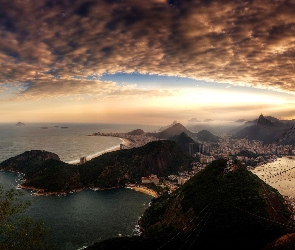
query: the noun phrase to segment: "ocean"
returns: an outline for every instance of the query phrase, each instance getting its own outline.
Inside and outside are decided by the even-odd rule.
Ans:
[[[286,196],[290,196],[295,198],[295,157],[286,157],[278,158],[276,161],[257,167],[251,171],[268,184],[278,190],[282,195]]]
[[[41,219],[50,230],[52,241],[58,249],[69,250],[75,250],[84,246],[88,246],[98,241],[117,236],[118,234],[127,235],[132,235],[137,233],[136,229],[137,221],[147,207],[152,198],[151,196],[128,189],[122,189],[98,191],[88,190],[63,196],[40,197],[32,196],[30,191],[24,190],[24,198],[30,200],[32,204],[25,214],[37,220]],[[140,128],[146,131],[155,131],[157,127],[137,125],[99,124],[31,124],[19,127],[14,124],[0,124],[0,162],[17,155],[27,150],[37,149],[49,151],[58,154],[63,161],[68,162],[76,162],[81,156],[93,157],[118,146],[121,142],[120,138],[110,137],[88,136],[95,132],[128,132],[134,129]],[[0,172],[0,185],[7,189],[12,188],[16,188],[19,181],[15,173]]]

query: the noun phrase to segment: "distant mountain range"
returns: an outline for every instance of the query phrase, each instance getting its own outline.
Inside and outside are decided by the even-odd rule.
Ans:
[[[218,142],[220,138],[216,136],[207,130],[203,130],[197,133],[194,133],[189,130],[179,123],[177,123],[160,132],[156,133],[147,133],[147,135],[153,136],[157,138],[162,139],[172,140],[178,142],[183,141],[180,143],[184,143],[185,141],[190,142],[206,141],[207,142]],[[190,141],[187,137],[191,138],[191,140]]]
[[[172,140],[176,142],[186,151],[188,146],[183,145],[193,142],[218,142],[220,138],[210,131],[220,130],[218,132],[225,131],[232,134],[232,138],[246,138],[250,140],[258,140],[268,144],[275,143],[287,145],[288,144],[295,144],[295,120],[280,120],[271,116],[264,116],[261,114],[258,118],[252,121],[247,121],[243,119],[238,120],[234,123],[228,124],[215,125],[200,123],[191,127],[188,129],[181,124],[175,122],[159,132],[147,133],[145,134],[161,139]],[[196,129],[200,130],[197,132],[191,132]],[[218,127],[220,128],[216,130],[214,126]],[[188,136],[184,136],[182,133],[186,134]],[[186,137],[189,137],[193,140],[190,140]]]
[[[255,121],[245,123],[243,128],[234,135],[233,138],[246,138],[250,140],[258,140],[262,141],[267,144],[273,143],[284,144],[295,144],[295,120],[280,120],[274,117],[268,116],[265,117],[261,114],[258,119],[253,120]]]

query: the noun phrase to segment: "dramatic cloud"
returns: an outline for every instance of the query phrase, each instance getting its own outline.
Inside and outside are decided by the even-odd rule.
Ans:
[[[291,0],[270,1],[262,0],[249,0],[221,1],[205,0],[191,1],[187,0],[171,1],[156,0],[148,1],[126,0],[99,0],[95,1],[79,0],[52,1],[54,0],[22,1],[0,0],[0,84],[20,84],[19,95],[23,98],[76,94],[121,95],[153,94],[131,85],[127,89],[112,83],[93,80],[83,81],[78,79],[93,76],[98,77],[105,73],[132,72],[180,76],[239,85],[251,86],[287,92],[295,92],[295,14],[295,1]],[[155,91],[155,95],[169,93]]]
[[[49,83],[46,81],[28,81],[24,84],[12,84],[8,87],[3,84],[2,91],[8,91],[18,97],[9,99],[31,100],[45,98],[51,98],[73,96],[77,96],[80,101],[82,96],[88,99],[94,99],[99,98],[100,100],[108,98],[136,98],[149,97],[173,96],[179,93],[175,90],[160,90],[162,89],[153,90],[138,88],[136,84],[129,84],[119,85],[114,82],[109,81],[87,80],[71,79],[73,80],[53,80]]]

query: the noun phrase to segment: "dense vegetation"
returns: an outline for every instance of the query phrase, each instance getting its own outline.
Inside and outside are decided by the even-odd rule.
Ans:
[[[41,150],[30,150],[32,151],[27,151],[17,156],[8,159],[4,161],[0,164],[0,168],[7,171],[12,170],[12,171],[16,171],[28,174],[28,173],[33,172],[34,172],[36,167],[41,166],[46,160],[53,159],[57,161],[60,161],[59,156],[55,154],[50,152],[48,152]]]
[[[142,176],[147,176],[151,174],[156,174],[159,176],[166,176],[172,174],[176,174],[181,170],[189,169],[190,163],[194,160],[187,153],[180,149],[176,143],[171,141],[155,141],[150,143],[149,143],[142,147],[118,151],[105,154],[90,161],[80,166],[80,170],[81,180],[84,186],[111,187],[125,185],[126,182],[140,182]]]
[[[43,151],[28,151],[18,156],[9,159],[0,164],[0,169],[18,171],[26,174],[26,182],[24,185],[42,189],[47,192],[67,192],[76,189],[92,187],[107,188],[124,186],[128,182],[134,183],[140,182],[142,176],[147,176],[151,174],[156,174],[160,176],[166,176],[170,174],[176,174],[181,170],[189,169],[192,158],[178,146],[175,142],[169,141],[156,141],[147,144],[142,147],[106,153],[81,165],[72,165],[62,162],[51,153]]]
[[[226,160],[218,160],[209,165],[206,169],[200,172],[191,179],[183,186],[170,195],[166,194],[155,199],[153,199],[152,204],[145,212],[140,222],[143,229],[143,236],[131,239],[138,248],[138,242],[144,241],[148,238],[154,245],[151,249],[260,249],[276,238],[286,233],[289,227],[293,227],[290,217],[290,212],[284,204],[284,200],[278,192],[263,182],[255,175],[240,166],[236,166],[236,170],[225,174]],[[99,242],[94,249],[112,249],[105,246],[100,248]],[[129,249],[135,249],[129,241],[131,245]],[[145,244],[141,248],[146,249]],[[116,239],[117,244],[120,239]]]
[[[0,187],[0,249],[5,250],[48,250],[54,248],[48,244],[48,230],[44,227],[42,222],[38,221],[35,221],[30,218],[22,216],[22,213],[30,204],[21,200],[20,197],[22,193],[15,190],[4,191],[2,187]]]
[[[80,175],[78,166],[67,164],[63,162],[51,159],[46,161],[41,165],[34,168],[34,171],[30,171],[27,175],[27,180],[26,185],[37,188],[42,189],[47,192],[68,192],[75,189],[79,189],[83,187],[80,180]]]

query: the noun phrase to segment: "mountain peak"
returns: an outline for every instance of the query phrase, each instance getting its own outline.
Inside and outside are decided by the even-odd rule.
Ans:
[[[257,125],[264,126],[273,126],[273,123],[269,120],[264,117],[263,114],[261,114],[258,119],[257,124]]]
[[[154,137],[162,139],[167,139],[173,136],[181,134],[183,132],[189,136],[192,137],[194,137],[193,133],[185,128],[183,125],[179,123],[175,123],[170,127],[158,133],[148,133],[148,135],[154,136]]]

